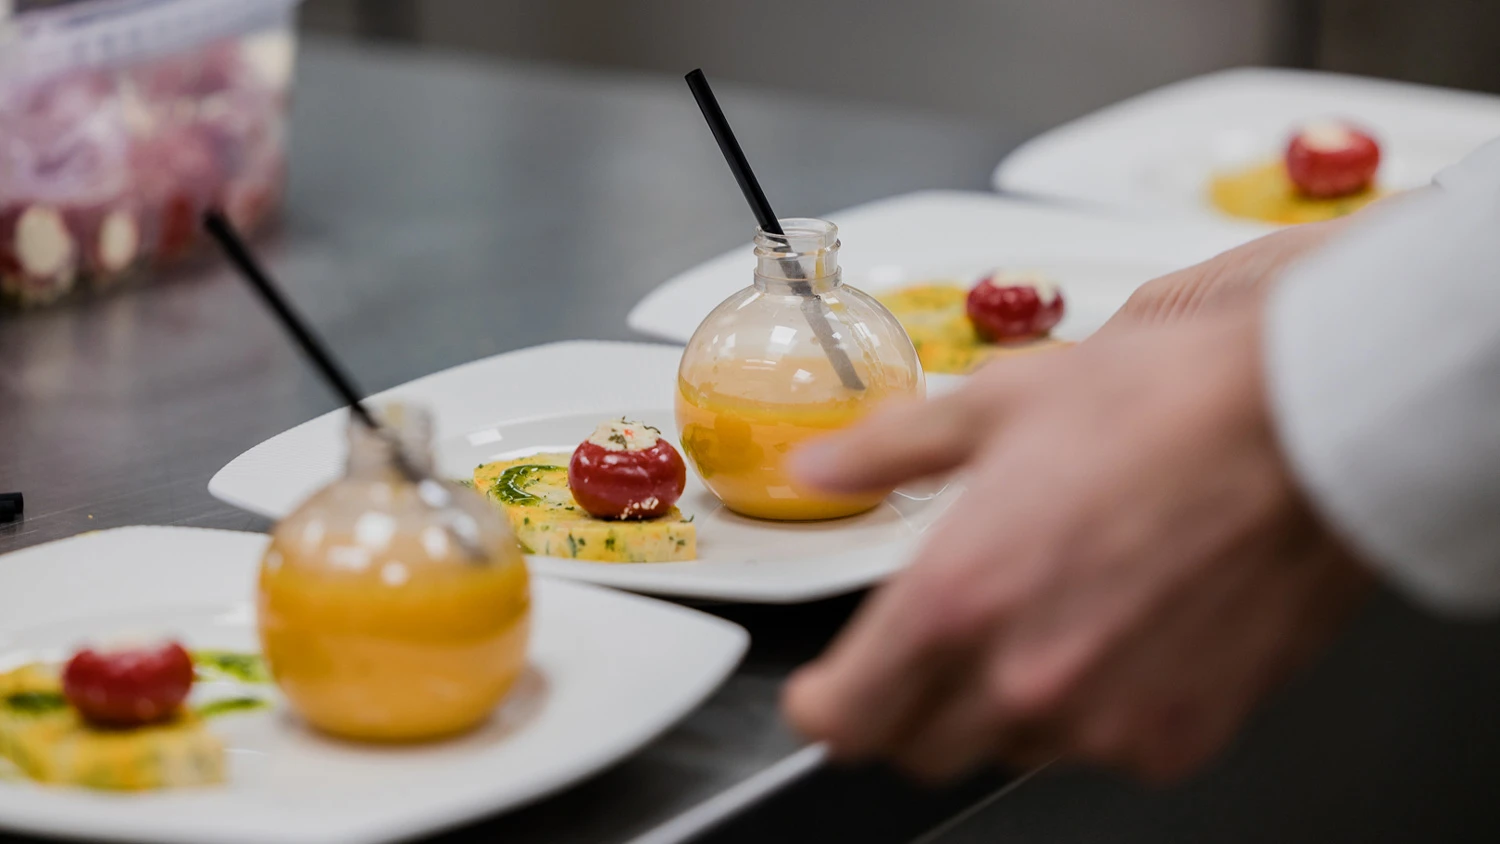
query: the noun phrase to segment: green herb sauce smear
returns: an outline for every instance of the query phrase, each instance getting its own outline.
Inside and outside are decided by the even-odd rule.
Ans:
[[[207,719],[219,716],[268,709],[271,705],[269,700],[256,697],[237,697],[216,700],[208,702],[197,707],[195,711],[198,716]]]
[[[556,473],[565,476],[566,470],[558,466],[534,464],[525,464],[506,469],[492,487],[493,496],[505,503],[514,505],[535,504],[543,499],[527,491],[543,479],[544,475]]]
[[[192,657],[200,679],[213,680],[228,680],[253,684],[267,684],[271,682],[271,677],[262,657],[258,654],[216,650],[201,650],[193,652]]]

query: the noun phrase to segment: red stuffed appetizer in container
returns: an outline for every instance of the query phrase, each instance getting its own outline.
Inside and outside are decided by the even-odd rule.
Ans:
[[[252,233],[270,222],[282,193],[286,169],[286,110],[294,63],[294,0],[80,0],[28,10],[23,2],[0,53],[0,203],[0,298],[12,304],[33,305],[56,301],[77,288],[101,288],[191,255],[197,240],[199,215],[209,207],[221,207],[241,229]]]

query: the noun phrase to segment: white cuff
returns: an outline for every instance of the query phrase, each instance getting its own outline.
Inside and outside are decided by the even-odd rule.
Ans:
[[[1264,340],[1269,399],[1283,449],[1303,488],[1325,520],[1359,556],[1414,599],[1447,614],[1466,615],[1500,612],[1500,245],[1500,196],[1443,190],[1411,198],[1347,232],[1341,240],[1288,273],[1269,300]]]

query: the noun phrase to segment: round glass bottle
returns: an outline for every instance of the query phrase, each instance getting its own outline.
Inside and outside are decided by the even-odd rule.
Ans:
[[[259,577],[259,626],[263,650],[274,679],[296,710],[315,727],[340,737],[378,741],[414,741],[459,733],[484,721],[524,669],[530,617],[529,579],[524,559],[503,515],[470,489],[431,480],[413,484],[399,469],[390,442],[350,419],[346,476],[316,493],[275,527]],[[386,430],[395,431],[406,459],[424,473],[431,467],[431,421],[425,411],[393,405],[382,413]]]
[[[870,295],[842,283],[838,260],[839,243],[836,225],[817,219],[783,219],[784,236],[757,230],[754,250],[757,261],[753,284],[723,302],[702,322],[687,345],[679,368],[676,416],[686,456],[708,488],[732,511],[751,517],[782,520],[809,520],[844,517],[873,508],[890,490],[855,496],[830,496],[806,488],[792,480],[783,463],[801,442],[852,424],[885,399],[924,396],[925,380],[911,341],[895,317]]]

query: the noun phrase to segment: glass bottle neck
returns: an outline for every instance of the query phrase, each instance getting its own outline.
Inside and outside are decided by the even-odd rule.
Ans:
[[[808,218],[789,218],[780,221],[784,234],[773,234],[758,228],[755,240],[756,267],[754,281],[756,288],[764,292],[785,295],[803,295],[828,292],[842,284],[838,258],[840,244],[837,227],[826,221]]]
[[[403,457],[419,472],[426,474],[431,472],[433,461],[431,444],[432,428],[430,416],[424,411],[409,406],[391,405],[378,410],[375,415],[382,426],[381,432],[373,431],[351,416],[348,429],[349,453],[346,473],[349,478],[370,479],[403,477],[397,462],[396,450],[399,445]]]

